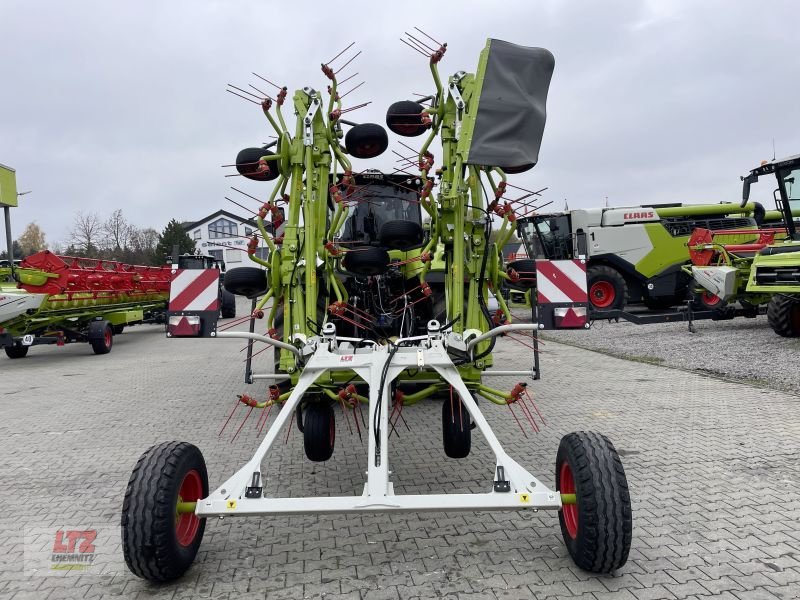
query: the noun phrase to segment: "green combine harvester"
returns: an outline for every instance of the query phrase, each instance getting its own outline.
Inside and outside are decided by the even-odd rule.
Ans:
[[[201,449],[186,442],[166,442],[150,447],[139,459],[129,481],[122,509],[122,546],[127,565],[136,576],[162,583],[181,577],[198,554],[207,518],[271,517],[275,515],[420,511],[548,510],[557,514],[566,547],[580,569],[610,573],[627,562],[632,532],[631,502],[621,461],[612,443],[600,434],[581,431],[563,436],[555,459],[555,486],[550,487],[509,456],[487,422],[487,415],[506,409],[535,431],[544,424],[524,380],[504,389],[486,384],[492,376],[532,378],[529,370],[510,371],[493,368],[492,351],[498,336],[558,327],[588,328],[585,260],[535,261],[536,272],[506,264],[499,249],[513,233],[516,216],[507,175],[527,171],[536,165],[545,124],[545,105],[555,60],[549,51],[489,38],[473,72],[457,71],[443,81],[438,66],[448,48],[418,29],[404,41],[424,56],[433,78],[430,96],[396,102],[387,109],[386,124],[393,135],[424,138],[395,172],[355,171],[349,157],[371,160],[386,150],[390,139],[382,124],[347,122],[338,75],[353,59],[343,51],[322,66],[324,86],[287,90],[259,77],[254,93],[232,87],[229,91],[258,106],[278,137],[274,145],[244,149],[235,160],[239,175],[272,184],[258,213],[259,231],[271,251],[268,261],[255,256],[259,238],[250,239],[249,255],[258,266],[228,270],[224,287],[254,303],[246,328],[209,330],[209,340],[235,338],[275,349],[277,355],[253,353],[255,367],[245,378],[257,391],[236,394],[228,423],[238,409],[244,413],[234,438],[255,410],[257,428],[269,425],[252,459],[215,488],[210,487]],[[395,494],[389,448],[392,431],[408,423],[403,415],[421,403],[434,403],[442,418],[420,424],[440,430],[444,455],[459,460],[470,454],[472,430],[483,435],[493,456],[485,467],[484,491],[476,493]],[[287,497],[270,472],[279,466],[269,451],[295,426],[302,433],[305,456],[316,463],[332,459],[343,422],[364,446],[364,456],[351,467],[367,476],[353,494]],[[488,311],[489,289],[499,291],[506,280],[530,290],[538,311],[538,323],[516,323],[498,292],[499,316]],[[183,311],[170,317],[170,336],[205,335],[209,319]],[[431,148],[440,143],[444,152],[437,166]],[[288,127],[283,112],[286,103],[296,118]],[[500,224],[496,243],[490,243],[495,217]]]
[[[775,191],[776,207],[783,218],[770,220],[778,227],[766,227],[748,232],[753,237],[747,244],[729,240],[731,236],[741,235],[741,231],[714,231],[699,229],[693,233],[689,246],[692,262],[685,270],[693,276],[696,292],[706,306],[723,309],[737,303],[756,311],[760,305],[767,305],[768,323],[776,333],[785,337],[800,337],[800,237],[794,217],[800,212],[800,155],[777,160],[766,161],[743,178],[743,205],[749,200],[750,185],[766,175],[775,175],[778,185]]]
[[[31,346],[43,344],[62,344],[87,341],[97,355],[111,352],[114,335],[121,334],[125,326],[146,321],[163,320],[167,306],[172,268],[128,265],[114,261],[58,256],[46,250],[25,258],[18,266],[0,268],[0,345],[10,359],[25,358]]]

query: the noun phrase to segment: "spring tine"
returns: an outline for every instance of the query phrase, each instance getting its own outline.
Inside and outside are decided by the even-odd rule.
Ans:
[[[430,51],[431,52],[435,52],[436,50],[432,48],[431,48],[426,44],[414,36],[407,32],[404,32],[408,37],[419,45],[423,48]]]
[[[234,95],[246,100],[255,104],[260,105],[260,103],[256,101],[241,95],[229,89],[226,89],[226,91]]]
[[[251,406],[247,412],[242,422],[231,440],[230,443],[233,443],[240,432],[241,431],[252,412],[254,407]]]
[[[282,88],[276,84],[261,76],[254,72],[251,72],[252,74],[262,80],[275,87],[280,91]]]
[[[539,410],[532,396],[528,392],[526,388],[526,394],[530,400],[537,414],[541,420],[544,425],[546,425],[546,422],[543,416]]]
[[[425,32],[417,27],[415,25],[414,29],[415,29],[423,35],[433,42],[438,46],[442,46],[442,44],[441,43],[437,41]]]
[[[344,69],[359,56],[362,52],[360,50],[341,67],[333,74],[335,75],[339,73]]]
[[[508,407],[515,419],[523,434],[523,436],[527,438],[527,435],[512,407],[511,404],[507,404]]]
[[[424,56],[427,58],[430,58],[430,55],[427,54],[415,46],[408,42],[404,39],[400,38],[400,41]]]
[[[253,84],[248,84],[248,86],[254,89],[259,92],[263,96],[268,99],[274,101],[269,95],[258,88],[252,85]]]
[[[350,44],[330,60],[323,64],[330,66],[330,64],[342,55],[348,50],[355,44],[355,42],[351,42]]]
[[[261,433],[268,420],[270,412],[272,408],[272,405],[269,405],[265,414],[260,428],[257,435],[261,435]]]
[[[355,77],[360,73],[357,72],[340,81],[337,81],[337,85],[341,86],[343,84]]]
[[[366,83],[366,81],[362,81],[362,82],[356,85],[356,86],[349,90],[345,93],[341,95],[340,94],[339,100],[343,99],[345,97]]]
[[[231,420],[234,414],[240,403],[238,398],[237,398],[233,408],[218,435],[218,437],[220,437]]]
[[[264,100],[264,99],[259,96],[232,84],[228,84],[228,86],[238,91],[253,97],[254,98],[255,98],[260,102]]]

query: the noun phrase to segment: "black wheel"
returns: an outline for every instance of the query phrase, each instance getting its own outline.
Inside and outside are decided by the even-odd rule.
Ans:
[[[16,344],[12,346],[8,346],[4,347],[5,352],[8,358],[12,359],[16,359],[23,358],[28,354],[29,346],[24,346],[20,344]]]
[[[178,513],[178,502],[194,502],[208,496],[208,480],[205,462],[199,449],[192,444],[172,441],[152,446],[139,459],[130,477],[124,498],[121,521],[123,554],[128,567],[135,575],[153,582],[168,582],[181,577],[191,565],[198,551],[204,533],[205,519],[197,517],[194,513]]]
[[[221,314],[222,318],[236,318],[236,300],[234,294],[223,288],[221,296]]]
[[[329,460],[334,452],[335,434],[335,421],[333,408],[328,402],[314,402],[307,405],[304,412],[303,426],[304,446],[305,453],[308,459],[315,462],[321,462]]]
[[[424,242],[424,233],[422,227],[414,221],[394,220],[386,222],[381,228],[380,233],[380,243],[388,249],[401,250],[406,251],[421,246]]]
[[[400,101],[392,104],[387,111],[386,120],[386,124],[391,131],[399,135],[407,137],[415,137],[424,133],[431,126],[424,123],[423,118],[424,106],[414,101]]]
[[[386,131],[382,126],[372,123],[364,123],[352,127],[347,133],[345,137],[345,144],[347,152],[356,158],[367,159],[378,156],[384,152],[388,146],[388,137]]]
[[[111,325],[105,321],[94,321],[89,324],[88,339],[94,353],[99,355],[109,353],[113,345],[113,330]]]
[[[264,167],[258,163],[262,157],[275,155],[274,153],[263,148],[245,148],[239,152],[236,158],[236,169],[240,174],[249,179],[257,181],[270,181],[275,179],[279,176],[278,161],[272,160],[266,162],[269,171],[260,172]]]
[[[125,326],[124,324],[120,324],[118,325],[112,325],[112,331],[114,335],[118,335],[124,332]]]
[[[525,172],[533,168],[536,163],[525,163],[525,164],[513,166],[501,167],[503,171],[507,174],[517,174]]]
[[[241,295],[251,299],[265,294],[268,289],[268,284],[266,271],[255,267],[239,267],[227,271],[224,276],[224,289],[234,295]]]
[[[602,311],[623,309],[627,294],[627,286],[625,280],[618,271],[610,267],[600,265],[589,268],[587,276],[589,291],[589,300],[594,310]]]
[[[442,415],[443,441],[445,454],[451,458],[458,459],[467,457],[471,449],[471,421],[469,413],[456,394],[443,400]]]
[[[564,494],[576,494],[576,504],[565,504],[559,514],[562,535],[570,555],[578,567],[592,573],[610,573],[624,565],[628,557],[632,534],[632,513],[627,481],[621,461],[612,443],[605,436],[592,432],[575,432],[563,437],[559,446],[556,462],[556,490]]]
[[[795,337],[800,336],[800,295],[792,295],[776,294],[770,300],[767,311],[767,315],[768,323],[775,333],[783,337]]]
[[[519,275],[519,280],[515,282],[506,280],[506,284],[509,288],[521,291],[526,291],[536,286],[536,261],[532,259],[520,259],[508,263],[506,269],[507,273],[512,270]]]
[[[357,275],[366,276],[372,276],[382,274],[387,270],[390,260],[389,254],[385,248],[369,246],[363,246],[350,249],[345,254],[343,260],[343,265],[346,270]]]

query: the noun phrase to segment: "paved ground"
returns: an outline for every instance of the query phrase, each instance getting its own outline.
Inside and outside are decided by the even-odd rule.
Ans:
[[[25,360],[0,359],[3,387],[0,396],[0,498],[5,508],[0,518],[0,597],[6,599],[111,598],[415,598],[583,598],[592,600],[712,597],[733,599],[800,598],[800,397],[548,343],[542,356],[544,379],[532,386],[548,424],[541,434],[524,437],[506,408],[487,407],[488,417],[513,457],[550,482],[559,436],[576,429],[594,429],[609,435],[623,456],[634,504],[634,540],[628,564],[613,577],[596,577],[578,571],[567,557],[554,513],[413,514],[386,516],[313,516],[209,522],[198,560],[182,581],[159,589],[125,572],[115,576],[26,576],[24,533],[67,527],[103,528],[117,525],[126,480],[138,455],[152,443],[175,438],[195,443],[206,453],[212,487],[248,459],[258,440],[251,421],[235,444],[216,436],[237,392],[244,391],[238,341],[168,341],[153,327],[141,326],[119,335],[111,356],[92,356],[87,347],[34,348]],[[463,462],[445,459],[439,437],[440,407],[431,403],[405,413],[414,434],[405,433],[393,444],[392,457],[398,492],[485,490],[492,477],[492,460],[483,441],[475,442],[473,454]],[[335,458],[325,466],[306,462],[297,430],[269,461],[270,489],[282,493],[356,493],[362,480],[364,450],[339,422]],[[530,352],[504,339],[497,353],[503,368],[528,367]],[[118,554],[119,548],[105,547],[97,553]],[[512,379],[494,382],[510,389]]]
[[[624,322],[594,321],[591,331],[564,331],[547,333],[549,338],[635,360],[656,362],[660,364],[707,373],[766,386],[796,394],[800,393],[800,379],[797,366],[797,358],[800,353],[800,338],[786,338],[776,335],[768,325],[766,315],[754,319],[740,318],[724,321],[703,320],[695,322],[695,333],[689,333],[686,322],[640,325]]]

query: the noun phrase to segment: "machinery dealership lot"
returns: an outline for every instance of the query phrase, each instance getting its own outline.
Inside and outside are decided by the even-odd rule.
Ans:
[[[209,520],[204,543],[192,569],[179,581],[157,588],[122,568],[116,575],[92,576],[70,573],[60,577],[28,572],[24,559],[27,531],[62,527],[103,528],[118,526],[123,493],[136,457],[153,443],[181,438],[197,445],[207,458],[211,485],[216,485],[251,455],[259,439],[252,418],[232,444],[232,426],[217,437],[237,394],[244,392],[238,340],[167,340],[157,325],[131,327],[115,339],[113,359],[93,355],[85,345],[37,347],[25,360],[3,360],[1,499],[7,508],[0,520],[0,541],[7,550],[0,559],[0,597],[12,599],[98,598],[120,596],[134,598],[430,598],[454,594],[466,598],[729,598],[796,598],[800,580],[800,466],[800,399],[797,395],[609,356],[548,341],[542,351],[543,379],[531,385],[547,424],[540,433],[522,432],[507,407],[481,405],[500,439],[520,463],[548,484],[553,482],[552,461],[561,436],[572,429],[601,430],[615,441],[630,483],[635,527],[629,562],[613,576],[595,576],[575,568],[562,542],[555,512],[426,513],[304,516]],[[439,404],[432,401],[404,414],[412,433],[401,425],[391,447],[396,493],[481,492],[491,474],[491,452],[481,437],[475,435],[471,457],[460,461],[446,459],[441,445]],[[282,439],[265,464],[265,492],[277,496],[357,494],[363,482],[364,449],[344,419],[337,419],[337,447],[332,462],[312,463],[303,458],[302,436],[294,427],[285,446]],[[675,325],[682,337],[660,337],[666,353],[673,339],[709,339],[716,327],[745,346],[757,330],[709,321],[693,336]],[[498,344],[495,362],[509,369],[529,369],[530,353],[504,337]],[[583,335],[606,339],[630,326],[607,324]],[[121,562],[119,541],[96,552],[108,562]],[[496,378],[499,388],[513,386],[515,378]],[[267,364],[271,350],[256,357]]]

